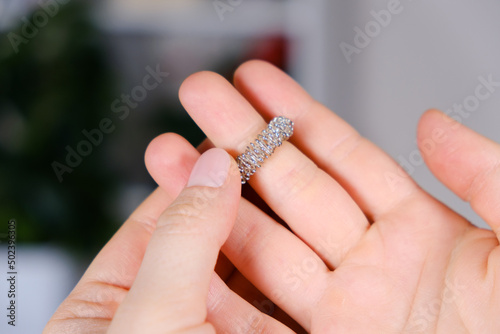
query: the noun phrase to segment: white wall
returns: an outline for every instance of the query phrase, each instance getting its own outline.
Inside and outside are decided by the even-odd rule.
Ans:
[[[382,147],[395,158],[409,160],[417,147],[415,142],[417,121],[424,111],[432,107],[447,110],[455,103],[462,103],[474,90],[478,83],[478,77],[492,75],[495,81],[500,82],[500,19],[500,2],[494,0],[466,1],[400,0],[401,12],[393,16],[391,22],[376,35],[368,46],[352,57],[352,61],[348,63],[339,45],[343,42],[353,44],[355,26],[364,29],[366,24],[374,19],[370,12],[388,8],[389,0],[372,0],[342,1],[329,2],[331,17],[329,29],[332,33],[329,52],[332,63],[327,67],[331,74],[329,84],[331,94],[327,104],[369,138]],[[500,88],[490,98],[482,102],[478,108],[463,119],[463,123],[495,141],[500,142]],[[477,224],[486,226],[469,207],[441,185],[418,160],[413,159],[414,170],[412,176],[427,190]]]

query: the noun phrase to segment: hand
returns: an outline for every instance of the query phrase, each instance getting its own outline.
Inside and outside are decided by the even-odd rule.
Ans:
[[[165,211],[160,214],[170,197],[158,189],[139,207],[93,262],[77,286],[59,308],[46,327],[43,333],[215,333],[214,326],[207,321],[207,304],[208,294],[224,295],[226,303],[233,307],[230,314],[235,319],[246,318],[252,307],[228,288],[214,271],[219,251],[232,228],[237,213],[241,187],[239,173],[234,161],[224,150],[214,149],[204,153],[193,168],[186,186]],[[285,327],[270,317],[267,321],[270,330],[281,330]],[[219,323],[225,320],[215,318]]]
[[[241,201],[236,225],[222,249],[231,262],[259,289],[309,332],[320,333],[467,333],[500,333],[500,251],[498,238],[500,230],[500,146],[456,123],[437,111],[426,112],[419,125],[418,142],[427,165],[442,182],[475,209],[494,231],[476,228],[418,187],[395,162],[333,113],[315,101],[284,73],[265,63],[254,61],[242,65],[235,74],[234,87],[218,75],[206,72],[196,74],[187,79],[181,88],[180,97],[183,105],[215,146],[223,148],[235,156],[264,128],[267,120],[281,114],[295,121],[295,135],[278,150],[250,180],[250,184],[275,213],[285,221],[291,232],[245,200]],[[187,143],[174,135],[164,135],[155,140],[148,151],[147,160],[150,172],[165,192],[175,194],[177,190],[171,183],[173,176],[160,172],[166,165],[183,180],[198,153]],[[218,314],[217,307],[209,305],[208,318]]]

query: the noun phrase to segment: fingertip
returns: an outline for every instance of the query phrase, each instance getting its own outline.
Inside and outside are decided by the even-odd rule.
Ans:
[[[500,201],[496,201],[500,180],[499,174],[500,148],[498,144],[468,128],[462,125],[458,119],[454,119],[437,110],[428,110],[421,118],[418,130],[418,141],[419,147],[429,168],[438,179],[464,201],[470,202],[472,208],[499,234]]]
[[[239,79],[244,77],[250,74],[267,70],[280,70],[272,64],[266,61],[260,60],[249,60],[240,65],[235,71],[233,77],[233,81],[236,83]]]
[[[421,117],[420,122],[425,121],[434,117],[446,115],[443,112],[438,109],[431,108],[431,109],[426,110]]]
[[[264,118],[271,119],[278,115],[284,115],[290,118],[294,118],[300,114],[309,109],[314,100],[296,81],[281,69],[270,63],[259,60],[253,60],[245,63],[236,70],[233,79],[234,86],[252,105]]]
[[[417,126],[417,135],[424,135],[428,132],[427,130],[432,127],[433,124],[435,124],[439,117],[446,117],[446,115],[437,109],[428,109],[428,110],[424,112],[420,118],[420,119]]]
[[[200,93],[206,90],[207,86],[212,84],[215,81],[225,80],[222,76],[214,72],[208,71],[201,71],[190,75],[184,80],[179,89],[179,98],[182,104],[187,108],[192,101],[198,101]]]
[[[173,133],[165,133],[153,139],[146,149],[145,156],[145,161],[146,167],[151,176],[159,186],[165,190],[170,194],[174,196],[179,193],[188,180],[190,173],[199,155],[195,148],[185,139],[180,135]]]
[[[230,157],[225,150],[217,148],[212,148],[201,155],[195,164],[191,172],[187,185],[187,187],[196,186],[201,186],[218,188],[224,185],[227,181],[231,166]]]
[[[254,90],[266,92],[269,88],[267,87],[259,89],[261,85],[268,86],[274,86],[273,91],[283,85],[289,89],[291,85],[300,86],[290,79],[288,75],[279,68],[268,62],[260,60],[250,60],[239,66],[235,72],[233,78],[233,82],[236,88],[243,92],[249,89],[247,85],[255,85]]]
[[[461,133],[454,133],[461,125],[458,121],[450,117],[438,109],[428,109],[422,116],[419,121],[417,129],[417,142],[420,149],[424,156],[425,157],[429,157],[435,150],[433,149],[440,147],[442,151],[447,147],[453,144],[452,138],[454,138]]]
[[[149,167],[161,153],[164,143],[169,142],[170,138],[174,137],[172,133],[163,133],[154,138],[148,145],[145,152],[145,160],[146,166],[149,170]]]
[[[241,177],[236,160],[225,150],[220,148],[211,148],[202,154],[196,162],[193,168],[186,187],[197,186],[205,186],[217,188],[220,187],[229,187],[234,188],[236,193],[241,194]]]
[[[434,120],[434,116],[438,111],[435,109],[430,109],[426,111],[425,111],[420,118],[417,125],[417,141],[419,145],[422,140],[426,138],[429,132],[430,125],[432,124]]]

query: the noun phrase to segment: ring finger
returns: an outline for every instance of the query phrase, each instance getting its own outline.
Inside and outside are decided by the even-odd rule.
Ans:
[[[335,268],[341,261],[352,246],[356,244],[368,227],[368,222],[364,214],[341,186],[325,172],[319,168],[297,148],[286,141],[273,156],[268,159],[260,170],[251,178],[250,183],[255,190],[280,217],[284,219],[291,229],[317,253],[330,268]],[[209,72],[202,72],[193,75],[185,80],[180,90],[180,99],[187,111],[205,133],[215,146],[223,148],[234,155],[244,151],[245,147],[266,127],[266,122],[232,85],[220,76]]]

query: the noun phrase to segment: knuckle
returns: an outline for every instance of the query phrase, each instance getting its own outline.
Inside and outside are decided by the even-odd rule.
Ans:
[[[472,177],[465,195],[465,200],[471,202],[476,197],[480,194],[484,192],[485,188],[491,185],[495,175],[500,175],[500,162],[496,162],[490,166],[485,168]]]
[[[273,333],[272,327],[261,312],[255,311],[249,314],[247,319],[244,319],[236,332],[240,333],[263,334]]]
[[[319,170],[318,166],[313,163],[313,161],[305,160],[300,163],[290,167],[288,170],[283,173],[282,178],[280,184],[282,185],[280,188],[280,197],[285,200],[282,202],[288,201],[297,197],[301,195],[298,194],[304,193],[308,188],[312,186],[317,179]]]
[[[209,219],[208,211],[207,209],[210,204],[210,198],[199,192],[187,192],[180,195],[164,213],[159,218],[156,229],[168,234],[199,234],[206,233],[206,228],[204,223]]]
[[[333,142],[326,148],[325,153],[328,161],[338,163],[346,159],[358,149],[362,145],[368,144],[365,138],[362,137],[358,132],[354,131],[350,131],[341,137],[337,140]]]

